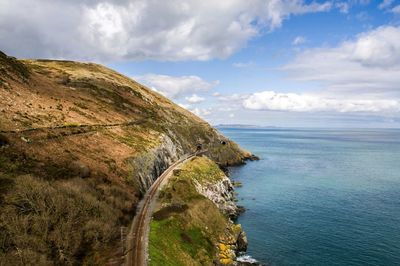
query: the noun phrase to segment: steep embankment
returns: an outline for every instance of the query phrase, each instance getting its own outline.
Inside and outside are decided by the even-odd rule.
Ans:
[[[234,201],[233,187],[230,181],[214,162],[206,157],[196,157],[183,165],[182,169],[175,171],[169,182],[160,193],[158,205],[152,219],[149,241],[150,265],[213,265],[217,264],[226,265],[235,265],[236,253],[246,250],[247,244],[246,236],[239,225],[233,224],[229,217],[237,215],[238,210]]]
[[[140,197],[159,174],[181,155],[193,151],[200,142],[210,151],[209,156],[223,165],[238,164],[251,155],[221,135],[203,120],[140,84],[105,67],[95,64],[64,61],[32,60],[17,60],[0,53],[0,264],[10,265],[31,263],[45,265],[86,263],[103,264],[118,256],[123,243],[119,243],[121,229],[129,225]]]

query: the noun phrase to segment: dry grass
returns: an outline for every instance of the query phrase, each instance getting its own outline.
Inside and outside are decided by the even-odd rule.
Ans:
[[[91,188],[84,180],[74,179],[66,181],[49,182],[27,175],[11,178],[13,185],[12,193],[6,193],[3,199],[0,215],[0,260],[2,265],[30,264],[42,265],[40,264],[75,265],[112,243],[118,235],[118,219],[121,215],[119,208],[100,200],[100,193]]]

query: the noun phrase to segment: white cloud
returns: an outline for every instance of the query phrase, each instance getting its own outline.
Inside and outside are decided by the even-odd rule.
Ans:
[[[193,94],[193,95],[189,97],[185,97],[186,100],[191,103],[199,103],[204,101],[206,99],[197,95],[198,94]]]
[[[395,0],[383,0],[378,6],[379,9],[384,9],[390,7],[394,1]]]
[[[263,91],[251,95],[243,101],[243,106],[248,109],[259,110],[287,111],[300,112],[322,111],[335,112],[400,112],[400,102],[395,100],[382,100],[360,99],[325,98],[321,96],[308,94],[282,93],[278,93],[271,91]]]
[[[116,60],[120,59],[137,60],[153,59],[158,60],[207,60],[215,58],[226,58],[246,45],[250,39],[264,32],[280,27],[283,21],[292,15],[329,11],[333,7],[330,1],[321,3],[313,2],[307,4],[302,0],[255,0],[249,1],[235,0],[225,1],[203,0],[190,0],[186,1],[174,0],[165,1],[157,0],[90,0],[86,1],[38,0],[1,0],[0,8],[0,48],[6,52],[19,57],[50,57],[86,60]]]
[[[392,13],[396,14],[400,14],[400,5],[396,5],[398,6],[393,7],[391,10]]]
[[[303,44],[307,41],[305,37],[301,36],[298,36],[293,40],[292,45],[299,45]]]
[[[204,92],[209,90],[215,86],[219,83],[218,81],[210,82],[206,81],[201,78],[197,76],[183,76],[177,77],[165,75],[151,74],[146,74],[146,75],[134,77],[137,80],[145,84],[154,90],[160,93],[169,98],[173,99],[177,99],[186,95],[191,94],[195,92]]]
[[[364,34],[360,35],[356,42],[351,42],[344,45],[343,48],[353,54],[350,54],[350,58],[360,62],[361,64],[369,66],[390,67],[396,65],[400,66],[400,27],[394,27],[389,26],[385,27],[382,27]]]
[[[319,83],[324,90],[325,94],[338,94],[368,95],[371,97],[396,97],[400,96],[400,41],[400,27],[384,26],[359,35],[353,40],[347,41],[334,48],[319,48],[306,50],[298,55],[293,61],[282,68],[292,78],[299,81],[311,81]]]
[[[247,95],[246,95],[235,93],[236,94],[228,95],[222,95],[218,96],[218,100],[226,102],[237,102],[243,100],[247,98]]]
[[[320,90],[306,93],[280,93],[272,91],[264,91],[247,95],[235,95],[235,99],[243,97],[242,103],[244,108],[254,110],[265,110],[299,112],[365,113],[386,114],[393,114],[397,116],[400,114],[400,49],[400,27],[384,26],[358,35],[354,39],[343,42],[336,47],[328,48],[316,48],[307,50],[298,54],[294,60],[282,68],[293,79],[298,81],[313,82],[318,83]]]
[[[205,117],[211,114],[211,109],[209,108],[196,108],[189,110],[198,116],[203,117]]]
[[[350,8],[350,4],[346,2],[339,2],[335,4],[337,8],[338,8],[340,12],[346,14],[348,13]]]

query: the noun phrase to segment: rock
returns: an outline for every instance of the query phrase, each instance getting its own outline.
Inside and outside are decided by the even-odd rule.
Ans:
[[[171,138],[166,135],[160,136],[160,144],[154,148],[144,152],[140,155],[136,157],[129,160],[130,164],[133,166],[134,170],[133,172],[135,176],[132,177],[133,180],[139,180],[141,187],[141,192],[144,194],[150,187],[163,171],[167,169],[171,164],[177,160],[182,153],[181,148],[176,146],[172,141]]]
[[[27,143],[30,143],[32,141],[30,139],[26,138],[23,136],[22,135],[21,140]]]
[[[251,154],[248,158],[248,160],[253,161],[257,161],[261,159],[257,156],[253,154]]]
[[[245,252],[247,250],[248,242],[247,237],[244,231],[241,231],[237,239],[237,251],[240,252]]]
[[[220,258],[220,263],[223,265],[233,265],[233,260],[230,258],[222,258],[221,260]]]
[[[237,208],[237,215],[239,215],[245,212],[246,211],[245,207],[238,205]]]
[[[219,181],[215,182],[206,184],[201,184],[195,181],[196,190],[201,194],[207,198],[214,202],[221,211],[232,219],[236,218],[238,214],[238,209],[235,202],[234,189],[232,184],[230,180],[226,175]]]
[[[242,183],[238,181],[232,181],[232,185],[235,187],[242,187]]]

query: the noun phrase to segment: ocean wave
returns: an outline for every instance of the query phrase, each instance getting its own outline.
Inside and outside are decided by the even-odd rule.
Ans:
[[[239,262],[243,262],[252,263],[254,264],[259,262],[258,261],[250,256],[248,255],[243,255],[236,258],[238,259],[235,259]]]

